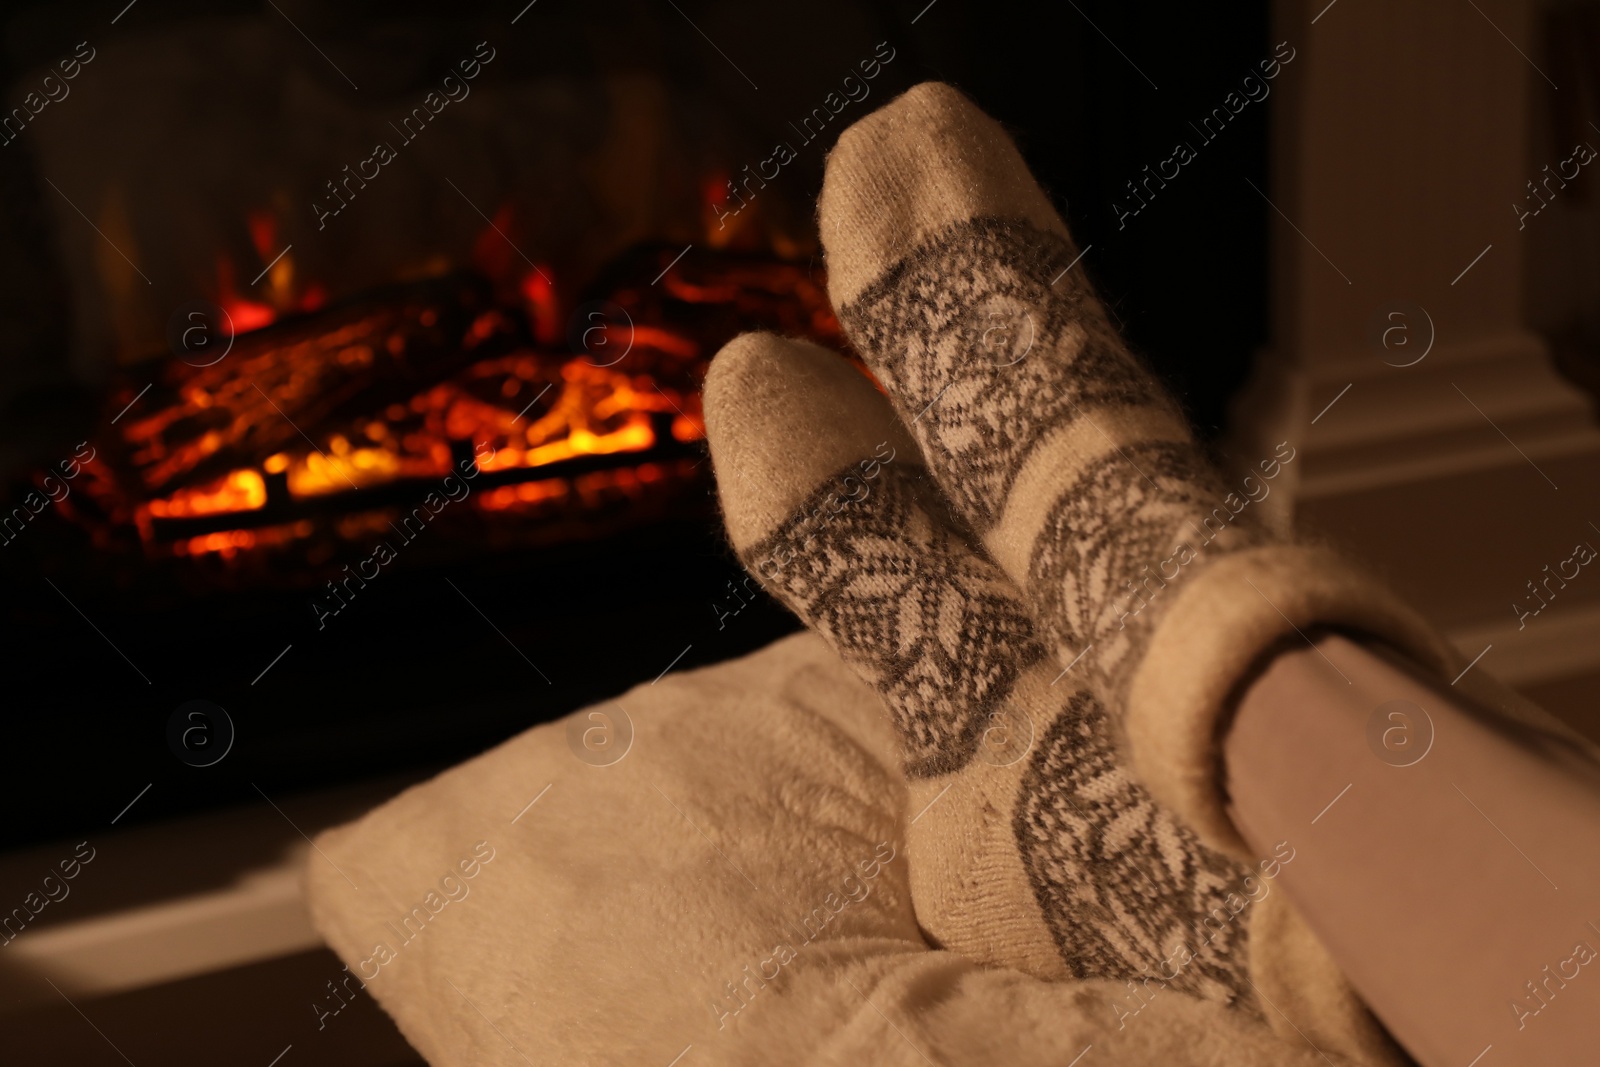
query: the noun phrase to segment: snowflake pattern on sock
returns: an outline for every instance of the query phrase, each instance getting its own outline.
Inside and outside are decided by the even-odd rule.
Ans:
[[[833,511],[825,505],[850,469],[822,483],[775,531],[740,554],[746,565],[885,699],[902,743],[907,774],[921,778],[955,773],[971,763],[987,726],[1009,698],[1022,671],[1048,657],[1027,609],[999,567],[972,546],[922,468],[904,464],[884,467],[870,492]],[[1011,815],[1013,835],[1038,906],[1069,972],[1081,978],[1142,979],[1151,976],[1187,993],[1246,1005],[1247,917],[1234,920],[1227,899],[1243,892],[1248,869],[1205,847],[1121,767],[1110,718],[1087,692],[1067,693],[1062,710],[1033,745]],[[1168,977],[1162,967],[1179,943],[1194,946],[1196,956]]]
[[[1168,405],[1163,390],[1121,342],[1080,270],[1067,271],[1079,254],[1067,239],[1012,220],[975,219],[951,229],[888,270],[840,313],[840,321],[857,349],[869,354],[873,369],[917,439],[937,480],[967,520],[981,531],[995,520],[1026,454],[1042,436],[1084,407]]]
[[[840,314],[841,322],[912,429],[933,475],[965,521],[981,532],[995,523],[1031,450],[1053,431],[1078,419],[1096,428],[1112,409],[1142,409],[1182,417],[1158,381],[1123,344],[1081,270],[1073,266],[1080,255],[1069,239],[1016,220],[977,218],[950,227],[889,268]],[[1047,520],[1032,547],[1024,581],[1045,635],[1064,664],[1089,651],[1081,668],[1108,707],[1121,712],[1129,680],[1175,591],[1220,552],[1200,525],[1221,506],[1227,511],[1230,551],[1262,541],[1254,516],[1226,509],[1227,489],[1193,444],[1167,441],[1115,441],[1103,433],[1105,453],[1089,460],[1048,504]],[[1184,545],[1192,559],[1180,565],[1173,561]]]
[[[1113,726],[1103,706],[1086,691],[1078,691],[1039,741],[1020,789],[1012,823],[1036,898],[1062,957],[1075,977],[1123,979],[1151,976],[1171,988],[1208,999],[1255,1008],[1249,990],[1247,946],[1251,884],[1260,885],[1250,869],[1205,846],[1124,770],[1112,739]]]
[[[779,529],[741,554],[744,563],[887,699],[903,742],[907,772],[919,778],[958,770],[972,758],[982,733],[1022,671],[1049,654],[1035,636],[1033,623],[1003,574],[956,533],[922,467],[885,466],[867,495],[834,512],[822,506],[844,476],[827,480]]]
[[[1097,691],[1110,707],[1122,707],[1133,670],[1142,659],[1153,627],[1181,589],[1220,551],[1211,542],[1224,530],[1231,531],[1230,551],[1260,542],[1262,532],[1253,515],[1228,507],[1229,495],[1217,475],[1195,448],[1170,442],[1134,442],[1089,464],[1054,501],[1028,561],[1028,584],[1035,592],[1035,607],[1058,648],[1094,648],[1085,665]]]

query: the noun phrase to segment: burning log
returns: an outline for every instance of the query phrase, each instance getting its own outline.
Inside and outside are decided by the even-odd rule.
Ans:
[[[744,329],[770,329],[839,346],[839,332],[820,280],[807,265],[758,255],[657,245],[638,248],[615,261],[586,289],[569,321],[567,352],[544,343],[563,334],[550,323],[554,308],[547,276],[512,297],[468,273],[398,286],[238,337],[227,357],[202,368],[173,360],[138,408],[143,414],[101,432],[111,454],[95,472],[97,509],[73,514],[81,524],[134,528],[146,554],[187,556],[296,545],[322,559],[334,553],[310,545],[357,537],[425,495],[465,459],[477,461],[471,512],[486,522],[526,526],[530,541],[551,539],[551,523],[616,512],[604,500],[669,499],[703,476],[699,388],[712,353]],[[132,381],[107,414],[138,391]]]
[[[228,356],[202,368],[173,359],[146,401],[156,412],[130,421],[123,433],[129,463],[147,490],[158,494],[183,484],[201,483],[299,443],[303,427],[320,427],[405,399],[473,360],[505,353],[526,340],[528,326],[517,313],[493,305],[488,285],[469,275],[461,274],[381,291],[324,312],[287,320],[235,339]]]

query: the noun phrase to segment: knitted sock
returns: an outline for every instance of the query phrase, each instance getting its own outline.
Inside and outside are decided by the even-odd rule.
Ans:
[[[1178,407],[1119,339],[1086,279],[1079,250],[1002,129],[950,86],[926,82],[858,122],[843,134],[829,159],[818,211],[832,297],[843,327],[910,427],[936,481],[1027,601],[1060,663],[1091,688],[1111,714],[1137,775],[1210,843],[1243,856],[1246,848],[1225,813],[1218,745],[1224,711],[1238,683],[1274,643],[1318,622],[1382,636],[1439,672],[1455,655],[1415,614],[1338,557],[1323,549],[1276,543],[1247,507],[1261,481],[1228,487],[1204,460]],[[1260,463],[1269,478],[1293,452],[1287,443]]]
[[[1206,847],[1123,770],[1106,712],[1091,693],[1065,684],[1009,579],[970,542],[948,510],[886,400],[845,359],[813,345],[752,333],[729,344],[712,363],[703,394],[707,431],[730,538],[744,563],[881,694],[897,729],[910,788],[907,852],[918,920],[939,943],[985,962],[1013,966],[1045,978],[1081,977],[1145,982],[1258,1011],[1249,983],[1246,920],[1235,917],[1263,891],[1258,873]]]

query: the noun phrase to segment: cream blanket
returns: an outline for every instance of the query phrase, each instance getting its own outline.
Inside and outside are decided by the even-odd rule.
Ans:
[[[1078,1064],[1309,1065],[1369,1058],[1339,982],[1277,891],[1253,906],[1254,943],[1283,957],[1252,966],[1276,1012],[1270,1028],[1215,1004],[1106,981],[1047,983],[1015,972],[985,968],[930,945],[920,931],[909,891],[903,841],[910,820],[891,727],[879,700],[814,636],[802,633],[738,661],[666,678],[556,723],[536,727],[318,838],[306,874],[315,926],[349,967],[348,989],[373,995],[434,1067],[560,1063],[698,1067],[714,1064]],[[598,767],[577,757],[570,739],[586,729],[620,731],[621,707],[634,727],[630,749],[615,763]]]

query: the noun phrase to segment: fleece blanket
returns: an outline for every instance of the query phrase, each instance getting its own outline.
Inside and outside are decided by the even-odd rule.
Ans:
[[[921,930],[909,888],[904,842],[912,820],[890,722],[880,701],[812,634],[800,634],[739,660],[671,677],[520,735],[316,839],[305,873],[314,925],[347,965],[344,987],[374,997],[434,1067],[560,1063],[701,1067],[718,1064],[944,1064],[1324,1066],[1369,1058],[1348,1040],[1342,985],[1279,891],[1251,903],[1252,941],[1279,958],[1252,967],[1276,1014],[1265,1023],[1167,989],[1103,981],[1048,982],[1004,969],[986,968],[931,943]]]

